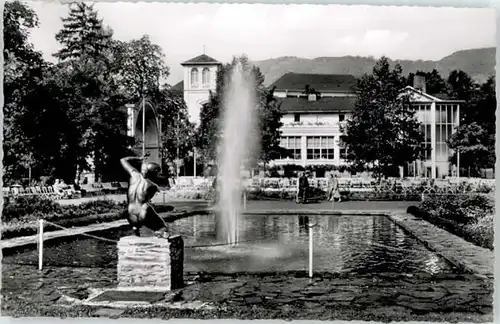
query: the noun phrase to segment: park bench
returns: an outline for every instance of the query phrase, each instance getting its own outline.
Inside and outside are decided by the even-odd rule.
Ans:
[[[105,194],[117,193],[118,192],[118,188],[114,187],[111,183],[106,182],[101,184],[102,186],[102,192]]]
[[[64,193],[56,191],[53,186],[48,186],[47,188],[48,194],[49,194],[51,198],[56,199],[61,199],[65,198],[65,197]]]
[[[111,182],[112,189],[113,187],[116,193],[122,193],[126,192],[126,188],[123,188],[119,182]]]
[[[80,186],[81,188],[82,196],[86,196],[88,195],[92,196],[97,194],[101,192],[100,188],[97,188],[92,185],[94,184],[85,184]]]
[[[30,188],[28,187],[26,188],[20,188],[20,194],[18,195],[25,196],[31,196],[35,194],[33,193],[32,193]]]
[[[40,191],[38,186],[38,190],[36,186],[31,186],[30,188],[30,192],[34,195],[38,196],[42,196],[41,191]]]
[[[37,195],[44,196],[46,195],[42,192],[42,191],[40,186],[34,186],[33,188]]]

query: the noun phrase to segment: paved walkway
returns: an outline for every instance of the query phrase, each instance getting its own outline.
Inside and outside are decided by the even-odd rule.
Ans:
[[[493,280],[484,280],[467,274],[455,274],[429,275],[420,273],[412,275],[396,273],[379,273],[374,275],[352,274],[323,274],[310,279],[299,273],[290,273],[258,275],[247,274],[229,275],[206,274],[189,278],[185,288],[167,293],[112,293],[116,286],[116,269],[76,268],[47,268],[39,272],[33,267],[6,264],[3,268],[2,303],[2,313],[11,316],[100,316],[182,318],[217,318],[339,320],[404,321],[418,320],[428,322],[448,321],[453,322],[492,322]],[[111,289],[104,295],[99,295],[104,289]]]

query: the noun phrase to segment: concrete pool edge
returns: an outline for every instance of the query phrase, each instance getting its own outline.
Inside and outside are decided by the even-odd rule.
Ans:
[[[390,212],[385,214],[390,220],[406,231],[435,253],[452,264],[471,273],[483,278],[488,278],[492,279],[494,276],[494,252],[488,249],[477,246],[425,220],[405,212]]]

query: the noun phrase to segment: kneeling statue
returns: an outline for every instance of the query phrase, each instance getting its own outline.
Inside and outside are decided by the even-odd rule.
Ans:
[[[127,193],[127,204],[128,202],[127,217],[129,222],[133,227],[135,235],[140,237],[140,228],[145,227],[155,232],[155,236],[165,237],[168,232],[168,228],[165,222],[156,212],[151,205],[150,201],[160,188],[150,179],[157,177],[161,169],[160,165],[156,163],[144,161],[146,155],[140,158],[136,157],[124,157],[120,161],[123,167],[130,175],[129,186]],[[141,171],[137,171],[129,162],[131,160],[142,160]]]

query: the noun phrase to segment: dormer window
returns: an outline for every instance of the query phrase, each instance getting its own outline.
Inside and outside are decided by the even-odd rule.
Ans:
[[[192,88],[197,88],[199,85],[199,75],[198,70],[197,68],[193,68],[192,70],[191,68],[191,73],[190,77],[191,85]]]
[[[210,72],[209,68],[204,68],[202,71],[202,80],[203,88],[209,88],[210,86]]]

